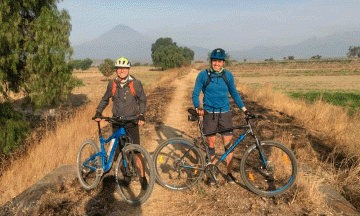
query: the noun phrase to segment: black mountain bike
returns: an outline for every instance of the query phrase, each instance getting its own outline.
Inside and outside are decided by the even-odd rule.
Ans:
[[[289,190],[295,183],[297,176],[297,162],[295,157],[291,150],[281,143],[273,141],[260,141],[254,133],[251,121],[260,117],[252,114],[245,116],[246,124],[234,127],[232,129],[241,129],[245,131],[228,149],[215,164],[211,164],[210,157],[209,148],[205,138],[206,134],[202,132],[202,122],[197,112],[193,109],[189,109],[189,121],[197,121],[201,134],[202,135],[192,141],[181,137],[167,140],[158,146],[153,155],[156,173],[156,179],[163,187],[174,190],[183,190],[191,188],[198,183],[203,177],[205,172],[208,177],[214,178],[217,185],[218,185],[219,164],[224,161],[227,155],[232,152],[247,135],[251,135],[255,143],[249,146],[241,158],[240,167],[240,175],[245,185],[253,192],[261,196],[269,197],[282,194]]]

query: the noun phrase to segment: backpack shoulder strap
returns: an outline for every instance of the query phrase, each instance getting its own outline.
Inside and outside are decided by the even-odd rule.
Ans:
[[[129,87],[132,95],[135,97],[136,96],[136,92],[134,87],[134,83],[133,81],[129,83]],[[115,96],[117,84],[115,81],[116,80],[113,80],[112,91],[112,95]]]
[[[115,81],[116,80],[113,80],[112,91],[112,95],[115,96],[117,84]]]
[[[206,88],[209,84],[211,80],[210,72],[207,68],[206,70],[207,74],[207,80],[203,88],[203,90],[204,92]],[[222,73],[222,77],[227,86],[229,86],[228,79],[227,81],[226,75],[226,71],[224,68],[224,71]]]
[[[204,93],[207,86],[208,86],[211,80],[210,72],[207,68],[206,70],[207,76],[207,80],[203,88]]]
[[[134,97],[136,96],[136,92],[134,86],[134,81],[131,81],[129,84],[129,86],[131,93]]]
[[[228,79],[227,81],[226,74],[226,70],[224,69],[223,73],[222,71],[222,76],[224,80],[224,81],[227,85],[228,86],[229,86]]]

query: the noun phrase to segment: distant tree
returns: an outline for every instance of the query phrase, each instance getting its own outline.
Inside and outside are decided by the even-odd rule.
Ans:
[[[91,59],[87,58],[83,60],[81,64],[81,68],[82,70],[86,70],[90,68],[93,62]]]
[[[354,57],[358,56],[360,59],[360,46],[350,46],[348,50],[350,51],[347,53],[347,57],[350,58],[350,57]]]
[[[194,59],[194,51],[190,49],[187,47],[180,47],[182,53],[184,58],[185,58],[185,60],[189,65]]]
[[[171,38],[160,38],[153,44],[152,45],[152,55],[153,65],[157,67],[161,67],[164,70],[169,68],[180,67],[180,66],[186,64],[190,64],[192,60],[193,62],[194,56],[194,51],[186,47],[178,47],[175,42],[173,42]]]
[[[108,77],[112,75],[115,71],[115,62],[111,59],[107,58],[109,59],[105,59],[103,63],[100,64],[99,69],[102,74],[106,77]]]
[[[294,60],[294,56],[288,56],[288,60]]]
[[[160,67],[164,70],[168,69],[169,68],[180,67],[182,63],[186,61],[184,55],[183,57],[182,49],[178,47],[175,45],[169,45],[165,46],[159,46],[153,55],[154,66]]]
[[[318,55],[314,55],[316,56],[312,56],[311,59],[321,59],[322,56]]]
[[[131,65],[132,66],[141,66],[141,63],[140,62],[136,62]]]
[[[160,38],[158,39],[157,39],[155,43],[152,44],[151,51],[152,54],[151,55],[154,65],[158,64],[161,62],[156,62],[154,55],[158,48],[162,46],[166,46],[175,45],[176,47],[176,43],[171,40],[173,39],[169,38]]]
[[[69,63],[72,53],[72,49],[70,45],[69,38],[71,30],[70,17],[66,10],[59,11],[56,6],[57,0],[18,0],[14,1],[2,1],[0,11],[0,84],[0,95],[7,97],[9,92],[23,92],[34,106],[40,106],[54,104],[66,99],[74,87],[81,82],[72,77],[72,69]]]
[[[287,60],[287,58],[285,57],[282,59]]]
[[[82,65],[82,60],[73,60],[71,63],[72,67],[76,69],[81,69]]]
[[[244,59],[244,62],[248,61],[246,60],[248,59]]]

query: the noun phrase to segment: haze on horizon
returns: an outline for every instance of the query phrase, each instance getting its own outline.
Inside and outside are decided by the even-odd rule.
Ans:
[[[72,45],[77,45],[91,40],[105,33],[120,24],[125,25],[155,40],[161,37],[170,37],[180,45],[201,47],[208,48],[221,47],[229,51],[248,49],[260,46],[278,46],[295,44],[313,37],[321,37],[336,33],[360,30],[360,1],[356,0],[321,0],[305,1],[291,0],[286,1],[280,0],[260,1],[254,2],[246,0],[226,0],[222,1],[206,0],[184,1],[164,0],[154,0],[150,2],[142,0],[125,1],[107,0],[65,0],[57,5],[59,9],[66,9],[71,17],[72,30],[70,40]]]

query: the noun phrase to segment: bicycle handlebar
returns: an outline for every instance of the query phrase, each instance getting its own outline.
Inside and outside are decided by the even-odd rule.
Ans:
[[[188,112],[192,115],[188,117],[190,121],[194,121],[198,120],[199,116],[199,115],[195,109],[191,108],[190,109],[189,107]],[[256,114],[250,114],[245,117],[246,121],[249,121],[251,119],[260,118],[263,116]],[[205,111],[205,114],[207,114],[210,112]],[[190,117],[192,116],[193,118]]]
[[[113,124],[119,123],[117,124],[121,123],[119,124],[130,123],[137,124],[138,122],[138,118],[136,117],[124,117],[120,116],[120,117],[115,116],[113,117],[92,117],[92,120],[98,119],[96,118],[102,119],[109,122],[110,123],[115,123]]]

